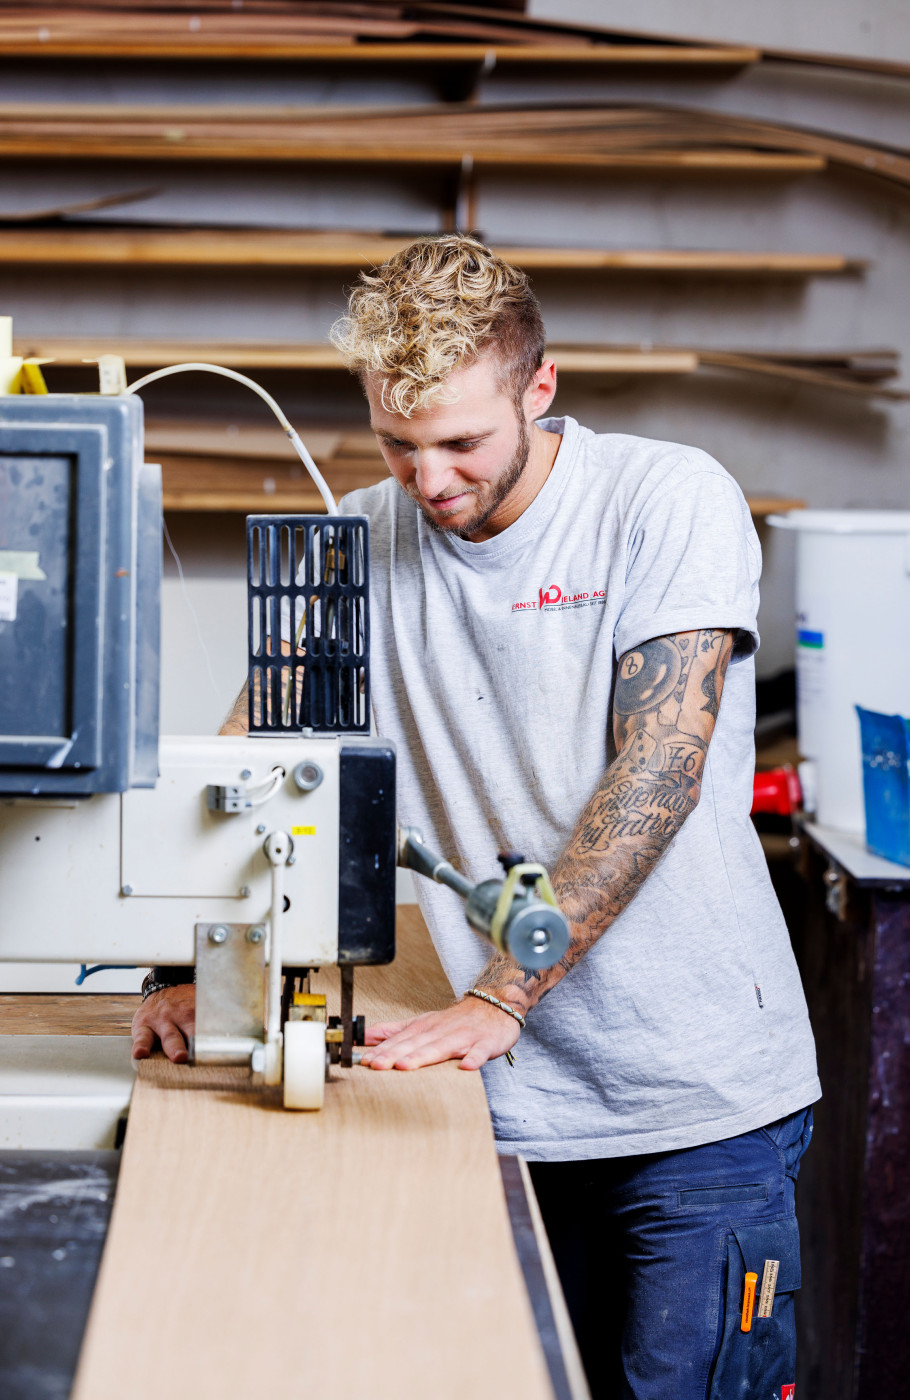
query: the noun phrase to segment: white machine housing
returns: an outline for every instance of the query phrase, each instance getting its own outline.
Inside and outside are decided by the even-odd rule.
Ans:
[[[0,798],[0,864],[3,896],[0,902],[0,960],[99,963],[122,965],[194,964],[194,927],[199,923],[269,924],[272,873],[263,848],[267,835],[279,829],[289,834],[294,848],[284,874],[284,891],[289,904],[281,932],[283,963],[296,966],[334,965],[339,959],[339,885],[340,749],[356,741],[331,737],[283,739],[208,737],[165,737],[160,740],[160,776],[156,787],[78,799]],[[276,769],[286,773],[266,802],[235,813],[209,810],[206,798],[208,785],[243,786],[256,793],[266,790]],[[302,791],[293,778],[294,768],[309,760],[324,775],[316,788]]]

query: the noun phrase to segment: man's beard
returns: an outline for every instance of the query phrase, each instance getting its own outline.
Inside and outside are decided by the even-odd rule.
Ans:
[[[524,416],[519,416],[519,437],[515,452],[511,460],[498,478],[491,484],[491,495],[486,505],[464,525],[452,526],[431,516],[418,502],[427,524],[436,532],[454,535],[464,540],[468,540],[485,526],[516,486],[526,467],[530,453],[530,436]],[[416,498],[405,488],[412,500]]]

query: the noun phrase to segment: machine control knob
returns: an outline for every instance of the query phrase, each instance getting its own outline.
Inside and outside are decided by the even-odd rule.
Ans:
[[[293,771],[293,777],[296,784],[301,791],[312,791],[322,783],[324,776],[323,770],[318,764],[310,760],[304,760],[297,764]]]
[[[505,940],[509,953],[522,967],[531,970],[542,970],[553,966],[566,953],[569,943],[569,930],[567,922],[561,911],[539,901],[529,898],[525,906],[516,905],[506,926]]]

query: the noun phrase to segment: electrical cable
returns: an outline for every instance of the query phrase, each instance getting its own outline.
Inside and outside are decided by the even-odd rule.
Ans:
[[[286,775],[283,768],[275,768],[272,773],[268,790],[262,795],[250,799],[249,808],[256,808],[265,805],[279,790]],[[264,786],[264,783],[246,791],[258,791],[259,786]]]
[[[268,406],[278,420],[303,464],[306,468],[330,515],[337,515],[338,511],[336,502],[325,480],[299,436],[274,398],[260,385],[249,377],[229,368],[202,362],[189,362],[160,368],[135,381],[124,390],[128,394],[134,394],[156,380],[178,373],[190,371],[211,372],[238,382],[253,390]]]

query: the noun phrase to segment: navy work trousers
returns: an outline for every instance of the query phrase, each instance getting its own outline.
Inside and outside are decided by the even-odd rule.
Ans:
[[[766,1400],[793,1400],[795,1381],[794,1293],[800,1286],[799,1234],[794,1209],[794,1189],[800,1162],[812,1133],[812,1109],[807,1109],[741,1136],[683,1150],[630,1157],[529,1165],[594,1400],[743,1400],[751,1395]],[[745,1273],[755,1272],[761,1287],[766,1259],[780,1262],[771,1317],[759,1317],[757,1296],[750,1332],[741,1331]]]

